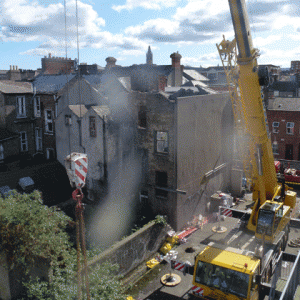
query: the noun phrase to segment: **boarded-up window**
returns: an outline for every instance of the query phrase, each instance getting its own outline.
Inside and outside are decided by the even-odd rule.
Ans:
[[[89,125],[90,133],[90,137],[96,137],[96,118],[94,116],[90,116],[89,119]]]
[[[168,187],[168,176],[167,172],[157,171],[155,173],[155,180],[156,186],[155,195],[158,197],[168,198],[168,191],[166,190]]]

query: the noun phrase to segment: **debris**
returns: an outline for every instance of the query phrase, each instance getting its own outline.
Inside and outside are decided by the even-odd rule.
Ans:
[[[150,269],[151,269],[160,263],[157,259],[154,258],[154,259],[149,260],[146,264],[146,266]]]

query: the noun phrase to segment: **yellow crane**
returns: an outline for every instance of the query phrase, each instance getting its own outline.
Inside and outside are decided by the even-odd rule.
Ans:
[[[234,59],[235,43],[236,42],[238,50],[236,66],[230,62],[228,71],[232,77],[235,86],[229,87],[231,95],[236,123],[240,120],[239,128],[244,127],[248,137],[249,158],[251,163],[253,198],[254,204],[246,228],[239,227],[233,236],[225,234],[222,238],[223,244],[219,243],[217,239],[211,243],[196,256],[193,277],[193,291],[195,295],[205,299],[239,299],[256,300],[262,298],[262,287],[267,287],[278,264],[279,258],[287,243],[288,237],[291,208],[295,208],[296,200],[296,193],[288,188],[283,181],[278,182],[275,168],[271,142],[268,132],[265,111],[261,95],[261,85],[268,85],[268,73],[266,68],[259,68],[257,61],[260,52],[253,46],[245,0],[228,0],[236,39],[232,43],[224,39],[219,46],[225,59]]]

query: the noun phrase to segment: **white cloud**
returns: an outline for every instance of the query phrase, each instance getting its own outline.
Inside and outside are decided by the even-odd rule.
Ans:
[[[215,64],[215,65],[220,63],[219,55],[218,55],[217,51],[215,52],[209,53],[204,55],[191,57],[182,57],[181,62],[184,65],[200,65],[203,67],[207,67],[213,64]]]
[[[4,0],[0,5],[0,23],[2,27],[0,31],[0,35],[4,42],[37,41],[41,41],[41,45],[34,49],[23,52],[21,54],[42,55],[49,52],[60,56],[64,51],[65,45],[65,20],[64,7],[61,3],[44,6],[28,0]],[[78,22],[79,44],[81,48],[89,47],[94,48],[99,48],[144,49],[147,47],[146,43],[134,37],[127,37],[122,34],[113,34],[107,31],[103,31],[101,27],[105,26],[105,20],[99,16],[90,4],[84,3],[78,0]],[[75,0],[68,0],[66,4],[67,18],[67,39],[68,47],[77,48],[77,36],[76,5]]]
[[[279,35],[270,35],[265,38],[266,37],[257,37],[253,39],[253,43],[254,47],[259,47],[259,48],[264,46],[272,44],[279,41],[282,37]]]
[[[123,10],[132,10],[136,8],[141,7],[145,9],[150,9],[159,10],[163,8],[174,7],[177,3],[177,2],[181,0],[167,0],[169,1],[161,0],[150,0],[152,1],[146,0],[126,0],[126,3],[123,5],[113,5],[112,8],[117,11],[119,12]]]
[[[166,19],[152,19],[154,20],[145,21],[143,25],[133,26],[131,26],[125,29],[125,33],[130,35],[139,36],[143,34],[144,33],[148,32],[153,34],[168,35],[176,34],[178,32],[179,28],[179,22]]]

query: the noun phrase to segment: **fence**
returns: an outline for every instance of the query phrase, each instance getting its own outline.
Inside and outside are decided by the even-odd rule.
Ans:
[[[289,275],[287,278],[286,284],[284,289],[279,300],[289,300],[294,299],[294,295],[296,291],[297,287],[300,283],[300,271],[299,273],[300,267],[300,252],[298,252],[298,254],[295,259],[295,256],[287,253],[284,253],[284,255],[283,260],[290,263],[293,262],[291,270],[287,270],[287,272],[290,271]]]

